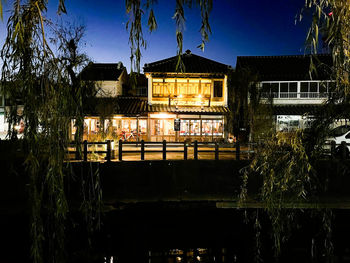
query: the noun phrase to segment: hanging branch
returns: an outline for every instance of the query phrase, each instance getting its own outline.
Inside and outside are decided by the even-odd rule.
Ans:
[[[213,4],[213,0],[176,0],[175,12],[172,18],[175,20],[176,28],[177,53],[178,59],[176,66],[176,71],[184,72],[185,68],[181,56],[183,52],[183,35],[186,21],[184,13],[184,7],[192,8],[193,3],[199,6],[201,11],[201,26],[200,30],[202,41],[198,48],[204,51],[205,44],[209,41],[209,35],[212,33],[209,21],[209,17]],[[135,70],[140,71],[141,48],[146,48],[147,44],[143,36],[142,25],[142,16],[145,12],[141,7],[142,0],[126,0],[126,11],[129,17],[126,27],[129,32],[129,40],[131,52],[131,73]],[[154,0],[147,0],[145,4],[145,8],[149,13],[147,25],[150,32],[152,32],[157,29],[157,24],[153,8],[151,7],[158,1]]]
[[[61,15],[62,13],[66,14],[67,13],[65,5],[65,0],[59,0],[58,11],[57,10],[58,15]]]
[[[209,40],[209,35],[212,33],[209,21],[209,16],[213,5],[212,0],[197,0],[199,3],[201,11],[201,26],[200,31],[202,38],[202,43],[197,47],[199,48],[203,51],[204,51],[205,43],[207,43]]]
[[[130,57],[131,63],[131,73],[136,70],[139,74],[140,70],[141,50],[142,48],[146,49],[147,45],[146,40],[144,39],[142,27],[142,17],[145,12],[142,8],[141,4],[141,0],[126,0],[126,11],[129,16],[129,19],[126,25],[126,28],[129,32],[129,40],[131,53]],[[157,29],[157,24],[153,9],[153,5],[158,1],[154,0],[147,0],[145,6],[147,12],[149,9],[148,24],[148,28],[150,32],[152,32]]]
[[[183,52],[183,33],[185,25],[184,6],[185,3],[184,0],[176,0],[176,4],[175,13],[173,17],[175,21],[176,25],[176,30],[177,50],[177,54],[178,58],[176,66],[176,71],[184,72],[185,70],[185,66],[182,60],[181,56]],[[190,4],[190,3],[191,2],[187,3]]]
[[[307,0],[305,4],[305,9],[312,9],[313,11],[312,23],[307,36],[306,43],[311,52],[315,54],[318,52],[318,44],[320,41],[320,35],[322,35],[322,41],[329,49],[332,55],[333,59],[334,76],[337,83],[337,88],[338,96],[343,100],[348,100],[347,98],[350,91],[349,82],[348,80],[350,64],[350,1],[334,0]],[[311,64],[310,70],[314,70]],[[302,15],[300,17],[301,20]]]
[[[126,0],[126,10],[129,15],[129,20],[126,25],[126,29],[129,30],[129,42],[131,46],[131,54],[130,58],[131,62],[131,73],[134,67],[139,73],[140,71],[141,47],[146,48],[146,43],[143,37],[142,26],[142,19],[143,11],[141,8],[141,0]]]
[[[152,9],[153,5],[157,3],[157,0],[147,0],[146,5],[146,10],[150,10],[148,20],[148,27],[150,32],[152,32],[156,30],[158,26],[157,23],[153,8]]]

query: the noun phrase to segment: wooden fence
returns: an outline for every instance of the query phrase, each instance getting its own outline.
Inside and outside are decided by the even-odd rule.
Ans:
[[[189,160],[189,152],[193,153],[193,159],[198,161],[200,153],[210,153],[214,154],[214,159],[219,161],[221,153],[232,154],[232,159],[240,160],[243,152],[245,154],[250,154],[254,152],[249,150],[242,151],[239,142],[232,144],[225,144],[225,145],[216,143],[202,142],[195,141],[191,144],[184,142],[168,142],[165,140],[162,142],[146,142],[142,140],[141,142],[124,142],[119,139],[118,146],[118,159],[115,159],[115,151],[112,147],[113,141],[109,140],[102,142],[89,142],[85,140],[83,143],[83,149],[81,149],[81,154],[75,150],[68,151],[69,154],[74,154],[76,160],[88,161],[88,154],[105,154],[105,160],[109,163],[112,159],[122,161],[126,154],[135,154],[135,156],[139,156],[139,160],[145,160],[145,155],[148,153],[160,153],[163,155],[158,159],[167,160],[168,153],[178,153],[183,155],[183,160]],[[106,150],[91,150],[90,147],[94,145],[101,146]],[[71,147],[75,146],[72,142]],[[190,147],[192,151],[188,151]]]
[[[105,159],[109,162],[114,157],[113,154],[112,148],[111,146],[113,141],[112,140],[108,140],[104,142],[89,142],[86,140],[84,140],[82,146],[83,144],[83,148],[82,151],[70,150],[67,152],[70,154],[74,154],[75,158],[75,160],[79,160],[84,159],[82,160],[86,162],[88,159],[88,154],[106,154]],[[89,149],[89,146],[94,146],[94,145],[98,146],[102,145],[102,146],[106,145],[106,150],[93,150]],[[75,146],[75,143],[72,142],[70,145],[71,148]],[[81,153],[83,156],[83,158],[81,158]]]

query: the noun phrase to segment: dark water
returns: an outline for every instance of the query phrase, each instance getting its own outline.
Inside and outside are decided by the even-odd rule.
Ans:
[[[266,262],[327,262],[326,252],[324,248],[325,235],[322,222],[322,216],[316,210],[311,217],[309,212],[301,212],[294,220],[294,226],[288,238],[281,246],[281,254],[276,260],[274,253],[271,225],[261,212],[260,219],[262,227],[259,238],[260,242],[257,247],[257,233],[252,220],[255,210],[248,210],[248,216],[249,222],[245,222],[244,210],[232,209],[218,209],[210,204],[173,204],[159,203],[150,205],[144,204],[129,206],[104,214],[102,228],[90,237],[90,245],[86,229],[78,216],[68,221],[66,232],[66,258],[64,262],[119,263],[137,262],[142,263],[152,263],[227,262],[254,262],[258,256]],[[1,216],[0,233],[1,244],[0,263],[31,262],[29,249],[31,241],[29,234],[29,221],[25,215],[7,215],[7,219]],[[350,210],[335,210],[333,213],[331,237],[333,248],[332,262],[350,262]]]

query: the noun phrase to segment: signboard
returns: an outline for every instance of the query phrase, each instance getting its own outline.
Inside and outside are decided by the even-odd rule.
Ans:
[[[180,119],[174,119],[174,131],[180,131]]]
[[[205,99],[198,101],[199,100],[194,100],[186,99],[188,100],[171,99],[170,101],[170,105],[173,106],[204,106],[209,105],[209,100],[203,100]]]

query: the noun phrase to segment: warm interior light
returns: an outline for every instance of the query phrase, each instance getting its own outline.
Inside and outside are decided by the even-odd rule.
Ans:
[[[197,256],[197,260],[200,261],[201,260],[200,256]]]
[[[183,95],[181,94],[177,97],[179,98],[183,98]]]
[[[198,97],[199,98],[201,99],[202,98],[202,94],[199,94]]]
[[[176,257],[177,262],[181,262],[181,257]]]
[[[149,117],[153,118],[166,119],[170,118],[174,118],[174,115],[172,115],[165,113],[160,113],[158,114],[151,114],[151,116]]]

